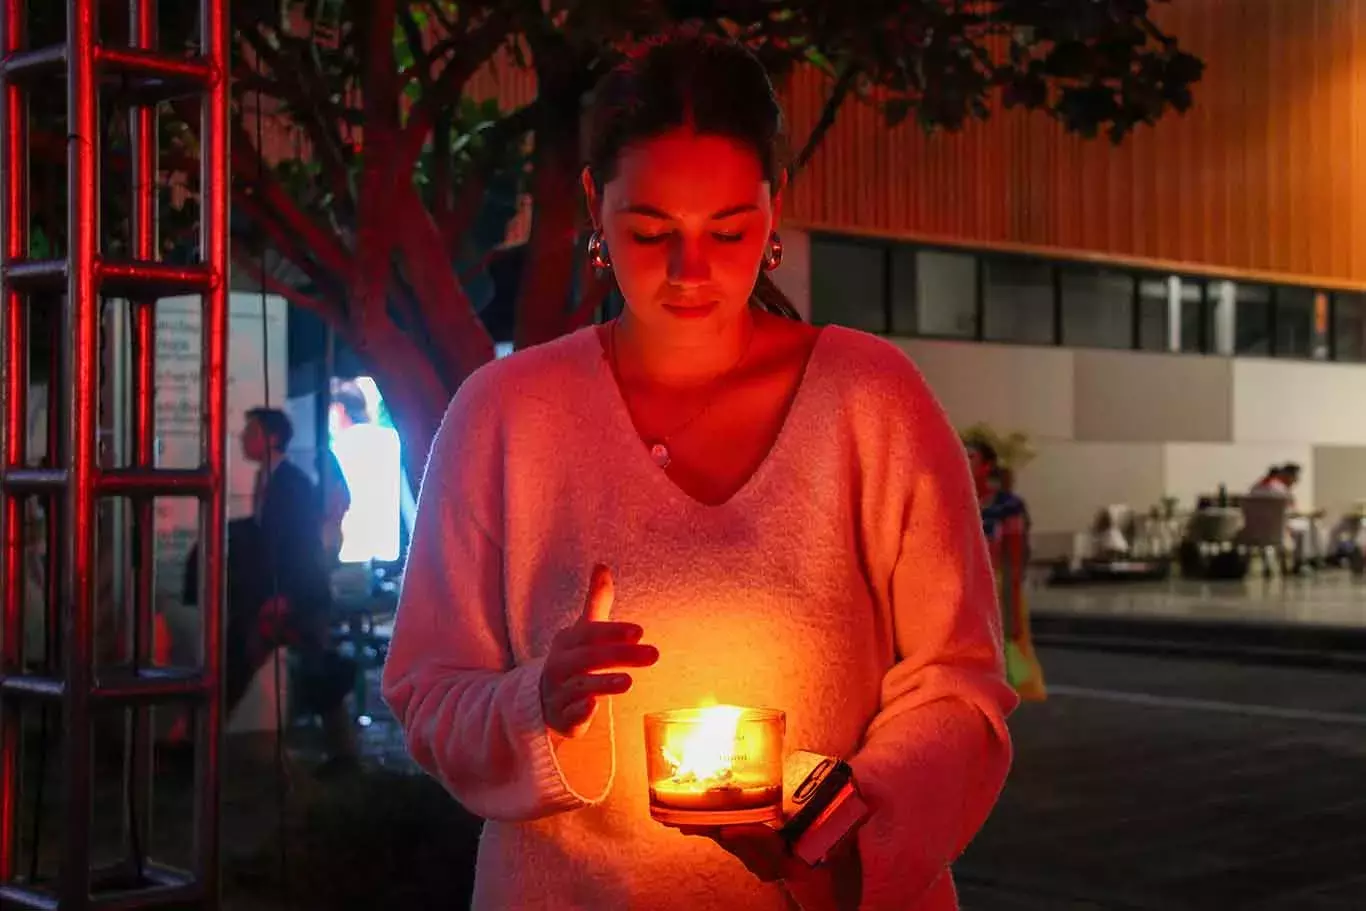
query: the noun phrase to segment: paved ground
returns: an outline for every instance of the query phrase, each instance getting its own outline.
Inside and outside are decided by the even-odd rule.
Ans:
[[[1048,703],[1024,707],[1014,720],[1018,761],[997,812],[959,865],[966,909],[1027,909],[1361,909],[1366,903],[1366,676],[1046,649],[1042,657],[1053,693]]]
[[[1013,720],[1018,760],[998,810],[958,867],[966,911],[1069,911],[1073,909],[1256,910],[1366,909],[1366,674],[1044,648],[1042,655],[1052,694],[1045,704],[1024,706]],[[280,881],[280,792],[267,741],[236,743],[226,765],[223,834],[227,911],[407,909],[456,909],[466,901],[476,824],[429,781],[412,774],[393,723],[379,713],[365,737],[372,770],[359,778],[320,784],[308,776],[309,731],[292,735],[298,757],[284,793],[286,878]],[[159,781],[156,854],[172,861],[185,856],[189,781],[183,767],[166,758]],[[113,840],[121,813],[115,779],[97,788],[96,819]],[[44,838],[44,871],[52,871],[57,834],[50,819]]]
[[[1241,581],[1205,582],[1174,578],[1165,582],[1051,587],[1036,586],[1029,595],[1032,612],[1042,615],[1205,621],[1228,623],[1292,624],[1366,630],[1366,579],[1341,570],[1329,570],[1315,575],[1267,580],[1255,575]]]

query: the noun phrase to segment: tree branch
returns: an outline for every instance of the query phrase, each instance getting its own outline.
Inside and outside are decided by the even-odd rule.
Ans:
[[[428,331],[438,356],[437,360],[458,372],[459,377],[451,377],[456,384],[476,368],[493,358],[493,342],[456,276],[441,233],[412,185],[408,183],[395,188],[397,216],[393,226],[399,236],[398,251],[409,280],[423,302]]]
[[[341,309],[320,298],[313,297],[269,275],[260,274],[258,264],[246,262],[245,254],[240,248],[234,247],[232,254],[233,264],[242,271],[250,273],[262,286],[267,293],[278,295],[291,303],[317,315],[341,334],[347,335],[347,328],[344,315]]]
[[[435,121],[437,106],[446,104],[452,96],[458,96],[465,84],[488,60],[503,42],[511,25],[511,19],[501,9],[488,13],[480,24],[469,29],[453,55],[410,111],[398,145],[396,167],[409,169],[420,154]]]
[[[364,65],[366,86],[364,102],[365,124],[367,128],[391,129],[398,126],[398,75],[395,64],[393,43],[396,12],[396,0],[370,0],[370,13]]]
[[[858,67],[848,61],[841,66],[840,71],[823,106],[819,117],[804,145],[788,167],[787,176],[790,182],[810,160],[826,134],[833,125],[839,110],[856,84],[860,71]]]
[[[303,246],[312,251],[320,263],[338,275],[347,275],[352,255],[336,236],[323,228],[305,213],[266,169],[261,154],[239,119],[234,118],[232,128],[232,144],[231,165],[234,176],[255,186],[258,198],[262,205],[269,209],[286,229],[296,234]]]
[[[415,64],[414,68],[424,94],[431,90],[433,75],[431,71],[433,58],[425,46],[422,32],[413,15],[411,8],[405,7],[398,14],[400,26],[403,30],[408,47],[414,58]]]
[[[346,275],[328,272],[314,260],[300,242],[298,237],[280,224],[254,194],[243,188],[238,188],[232,194],[233,204],[241,209],[268,238],[272,246],[292,264],[322,288],[339,290],[343,287]]]
[[[301,57],[302,42],[281,42],[280,49],[273,48],[257,28],[242,28],[239,33],[255,54],[259,68],[263,63],[276,76],[275,80],[268,82],[268,93],[302,115],[291,118],[303,128],[324,170],[328,185],[336,198],[354,206],[354,190],[349,180],[349,166],[340,132],[336,127],[344,118],[345,110],[331,102],[320,72],[316,68],[303,65]],[[285,50],[288,45],[295,49],[291,54]]]

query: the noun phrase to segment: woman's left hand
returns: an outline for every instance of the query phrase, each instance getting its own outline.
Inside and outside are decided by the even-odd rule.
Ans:
[[[858,908],[860,887],[855,850],[842,850],[839,857],[820,867],[810,867],[790,852],[785,841],[772,826],[761,824],[717,827],[680,827],[682,834],[708,837],[743,863],[762,882],[781,882],[804,911],[841,911]]]
[[[682,834],[708,837],[737,858],[761,881],[768,882],[801,878],[818,872],[790,853],[785,842],[776,829],[764,824],[747,824],[715,827],[679,827]]]

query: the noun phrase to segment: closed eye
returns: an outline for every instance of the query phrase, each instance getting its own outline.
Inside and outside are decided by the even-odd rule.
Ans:
[[[713,232],[713,238],[719,242],[723,243],[732,244],[741,242],[744,238],[743,232]]]

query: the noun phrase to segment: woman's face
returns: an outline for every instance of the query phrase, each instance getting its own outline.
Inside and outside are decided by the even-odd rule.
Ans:
[[[747,308],[778,215],[779,201],[763,173],[759,160],[751,149],[730,139],[679,129],[625,148],[617,161],[616,173],[598,196],[586,171],[583,179],[596,227],[602,232],[612,267],[633,319],[644,327],[706,336],[736,319]]]

